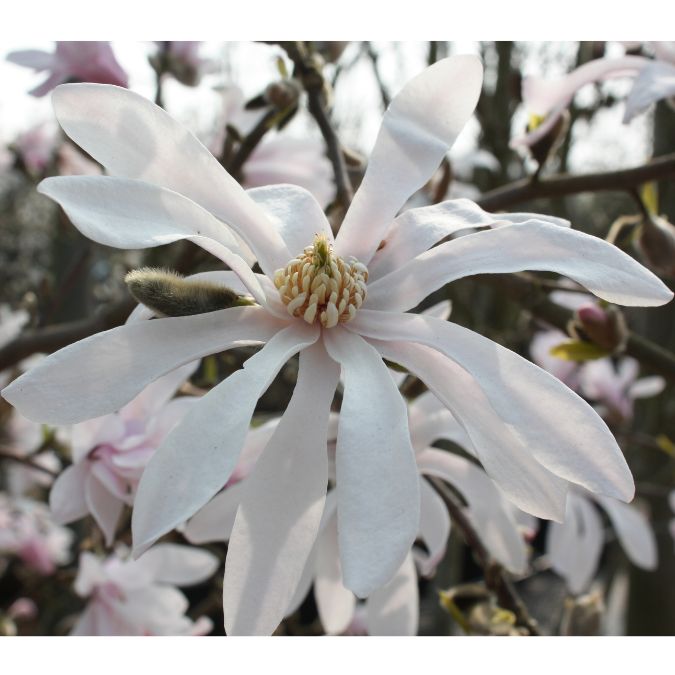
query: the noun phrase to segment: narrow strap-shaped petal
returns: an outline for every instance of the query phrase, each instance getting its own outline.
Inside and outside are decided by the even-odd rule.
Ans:
[[[66,524],[82,518],[90,512],[85,496],[85,483],[89,473],[87,462],[80,462],[65,469],[56,479],[51,489],[49,500],[50,508],[55,521],[60,524]]]
[[[418,466],[423,474],[437,476],[448,482],[463,495],[467,502],[469,515],[483,543],[497,560],[513,573],[523,573],[527,565],[527,549],[519,531],[518,526],[511,516],[510,510],[506,507],[502,496],[488,477],[478,466],[463,457],[447,452],[430,448],[418,455]]]
[[[327,442],[327,428],[329,412],[339,377],[339,366],[327,355],[323,345],[319,342],[301,352],[298,379],[290,403],[266,448],[246,480],[243,494],[228,547],[223,594],[226,631],[228,635],[271,634],[282,620],[292,599],[318,532],[323,512],[328,479]]]
[[[303,188],[295,185],[282,184],[256,188],[248,190],[248,194],[265,212],[271,223],[276,227],[288,250],[291,258],[301,253],[304,248],[312,244],[316,234],[324,234],[329,242],[333,243],[333,234],[330,226],[322,209],[312,194]]]
[[[212,213],[236,231],[251,248],[265,273],[269,275],[287,262],[290,256],[280,236],[268,222],[263,212],[191,132],[172,119],[165,111],[140,95],[120,87],[92,84],[70,84],[59,87],[52,96],[57,118],[67,135],[107,169],[111,175],[153,183],[184,195]]]
[[[628,505],[618,501],[595,494],[594,498],[606,512],[621,544],[628,557],[636,566],[649,570],[655,569],[658,561],[658,555],[656,537],[648,519],[635,505]]]
[[[446,550],[447,542],[451,529],[451,521],[446,507],[442,499],[426,480],[420,477],[421,504],[420,527],[419,533],[428,550],[427,554],[415,551],[415,555],[420,567],[420,571],[423,576],[429,576],[433,575]]]
[[[567,482],[557,477],[538,463],[529,449],[507,424],[494,411],[478,382],[457,364],[431,349],[420,344],[373,340],[369,340],[383,356],[403,365],[420,378],[453,413],[464,428],[473,446],[474,450],[488,474],[499,486],[510,500],[523,510],[542,518],[560,520],[564,517]]]
[[[85,497],[89,510],[103,533],[106,546],[111,546],[114,541],[117,525],[125,502],[123,502],[109,492],[99,481],[94,475],[90,473],[85,480]]]
[[[551,523],[547,532],[546,551],[551,561],[553,569],[565,579],[571,593],[579,594],[587,588],[596,572],[604,542],[604,535],[600,516],[589,500],[576,494],[570,493],[564,523]]]
[[[412,79],[393,100],[386,112],[362,182],[347,213],[336,239],[336,252],[342,256],[354,256],[364,264],[368,264],[394,217],[410,196],[427,182],[474,111],[481,90],[483,69],[479,59],[471,55],[458,55],[437,62]]]
[[[316,574],[314,586],[314,595],[320,619],[326,633],[330,635],[337,635],[346,631],[353,618],[356,604],[356,599],[353,593],[344,586],[342,579],[342,574],[338,544],[338,527],[337,516],[334,512],[317,540],[316,567]]]
[[[276,334],[262,350],[246,361],[244,368],[237,371],[204,396],[172,431],[151,459],[142,476],[135,499],[132,523],[134,554],[137,558],[161,536],[186,520],[209,501],[225,484],[236,466],[256,403],[287,360],[297,352],[315,342],[318,336],[318,328],[296,323]]]
[[[385,340],[408,340],[427,345],[452,359],[473,376],[480,385],[495,411],[522,440],[539,463],[558,476],[596,492],[627,501],[632,499],[634,492],[633,479],[622,453],[608,428],[591,406],[553,376],[517,354],[474,332],[455,324],[419,315],[376,312],[362,309],[348,326],[359,333]]]
[[[366,605],[367,612],[366,617],[368,634],[375,636],[412,636],[417,634],[419,619],[419,595],[416,572],[412,554],[409,552],[398,571],[388,584],[372,593],[367,600]]]
[[[675,96],[675,64],[668,63],[663,61],[655,61],[645,66],[638,75],[627,99],[623,123],[627,123],[653,103],[660,100]]]
[[[242,482],[230,486],[218,494],[190,519],[182,532],[186,539],[193,544],[202,544],[220,541],[227,541],[230,536],[237,510],[241,500],[243,488]]]
[[[41,50],[29,49],[27,50],[21,50],[13,51],[7,54],[6,60],[12,63],[39,71],[50,69],[54,63],[54,54]]]
[[[217,557],[208,551],[188,546],[169,543],[155,545],[135,565],[148,567],[151,571],[151,577],[155,582],[181,586],[188,586],[202,582],[211,577],[219,566],[219,561]]]
[[[242,345],[265,342],[288,323],[269,316],[264,309],[257,307],[237,307],[194,316],[165,318],[128,324],[88,337],[49,356],[2,391],[2,395],[23,414],[31,420],[57,425],[74,423],[101,416],[119,409],[140,393],[143,388],[172,369],[207,355]]]
[[[570,222],[556,217],[525,213],[503,214],[492,214],[485,211],[469,199],[456,199],[429,206],[407,210],[395,219],[378,250],[368,265],[369,277],[373,281],[397,269],[410,260],[429,249],[446,237],[458,232],[471,228],[497,227],[509,224],[517,224],[534,219],[539,219],[557,226],[570,227]]]
[[[244,259],[244,254],[228,228],[202,207],[179,193],[143,181],[104,176],[47,177],[37,190],[58,202],[78,229],[87,237],[101,244],[126,249],[143,249],[186,239],[191,241],[215,255],[232,268],[250,292],[261,304],[265,304],[265,296],[256,277]]]
[[[558,227],[543,221],[531,221],[474,233],[443,244],[418,256],[399,269],[369,284],[366,306],[371,309],[404,311],[414,307],[431,293],[449,282],[471,275],[487,273],[504,273],[528,270],[555,272],[573,279],[604,300],[622,305],[655,306],[669,302],[674,295],[660,279],[623,251],[603,240],[568,228]]]
[[[409,435],[406,406],[379,354],[359,336],[338,327],[323,332],[326,346],[331,357],[340,363],[344,380],[344,394],[339,422],[336,452],[336,474],[340,552],[345,586],[361,597],[365,597],[391,579],[403,562],[418,532],[420,503],[418,474]]]
[[[633,399],[653,397],[661,393],[666,385],[665,379],[660,376],[650,376],[648,377],[640,378],[631,385],[628,390],[628,396]]]

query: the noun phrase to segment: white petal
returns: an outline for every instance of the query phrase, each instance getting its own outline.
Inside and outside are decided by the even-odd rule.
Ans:
[[[637,566],[651,571],[656,568],[658,560],[657,544],[654,532],[648,518],[640,512],[639,508],[612,499],[600,496],[593,496],[607,513],[620,542],[629,559]]]
[[[391,579],[409,551],[418,531],[420,502],[418,476],[409,435],[406,406],[378,353],[358,336],[337,327],[323,332],[329,355],[341,364],[344,381],[344,393],[339,423],[336,453],[336,467],[340,553],[345,586],[361,597],[366,597],[374,590]]]
[[[368,635],[378,636],[412,636],[417,634],[419,615],[419,595],[416,572],[412,556],[410,552],[398,571],[388,584],[372,593],[366,602]]]
[[[236,241],[225,225],[196,203],[176,192],[146,182],[106,176],[47,177],[37,190],[58,202],[74,224],[84,235],[100,244],[127,249],[141,249],[154,247],[185,239],[192,241],[228,264],[237,274],[250,292],[263,305],[265,296],[256,277],[244,259]]]
[[[39,71],[47,70],[52,68],[54,63],[54,54],[40,50],[28,49],[30,50],[23,50],[13,51],[7,54],[6,60],[12,63]]]
[[[644,398],[649,398],[657,395],[664,390],[666,383],[663,377],[657,376],[651,376],[649,377],[642,378],[633,383],[628,390],[628,396],[633,399]]]
[[[547,534],[546,549],[554,570],[565,579],[570,591],[575,594],[579,594],[587,588],[596,572],[604,542],[604,536],[601,520],[593,505],[586,498],[570,493],[568,498],[567,511],[564,524],[551,523]]]
[[[452,411],[466,431],[475,451],[489,475],[518,507],[541,518],[562,520],[564,513],[567,483],[554,475],[538,463],[525,443],[515,434],[513,429],[496,414],[479,385],[467,372],[453,362],[427,347],[411,343],[401,343],[370,340],[381,354],[403,364],[419,377]]]
[[[271,634],[282,620],[297,588],[308,556],[314,545],[323,512],[328,478],[327,445],[327,428],[329,412],[339,377],[339,367],[328,356],[320,342],[301,352],[298,379],[290,403],[269,443],[245,483],[244,491],[228,547],[224,586],[224,609],[227,635]]]
[[[312,194],[303,188],[295,185],[282,184],[266,186],[248,190],[248,195],[264,210],[270,221],[278,230],[286,246],[292,257],[301,253],[303,249],[311,244],[317,234],[324,234],[329,242],[333,242],[333,234],[330,226],[323,211]]]
[[[139,555],[161,536],[186,520],[211,499],[225,484],[236,465],[256,403],[284,364],[292,355],[316,341],[318,332],[316,328],[296,323],[273,336],[262,350],[246,361],[244,368],[237,371],[205,395],[173,430],[151,459],[142,476],[135,499],[132,523],[135,556]]]
[[[90,512],[85,497],[85,483],[89,472],[87,462],[81,462],[72,465],[67,468],[58,476],[53,485],[49,497],[49,505],[55,521],[60,524],[70,523],[83,517]]]
[[[554,474],[596,492],[627,501],[633,498],[634,488],[632,476],[619,447],[606,425],[588,404],[553,376],[515,353],[472,331],[452,323],[418,315],[375,312],[361,309],[348,327],[371,337],[389,340],[409,340],[427,345],[452,359],[476,379],[496,412],[523,441],[537,461]]]
[[[475,274],[516,272],[525,270],[552,271],[569,277],[606,301],[624,305],[655,306],[668,303],[674,294],[655,275],[621,250],[601,239],[570,229],[556,226],[543,221],[533,221],[486,230],[450,241],[420,255],[392,273],[368,285],[367,307],[372,309],[405,311],[415,306],[431,293],[451,281]]]
[[[57,88],[52,97],[57,118],[67,135],[107,169],[112,176],[142,180],[185,195],[233,228],[250,246],[266,274],[271,275],[291,258],[279,235],[270,225],[262,211],[192,133],[173,120],[166,112],[138,94],[118,87],[93,84],[69,84]]]
[[[219,541],[227,541],[230,537],[236,514],[242,497],[243,481],[227,488],[218,494],[189,520],[183,531],[184,535],[188,541],[194,544],[201,544]]]
[[[492,214],[485,211],[469,199],[456,199],[429,206],[407,210],[395,219],[383,241],[384,246],[379,249],[368,265],[371,282],[397,269],[410,260],[429,249],[446,237],[463,230],[471,228],[498,227],[508,224],[520,223],[533,219],[543,220],[557,226],[570,227],[569,221],[553,217],[527,213],[505,214]]]
[[[662,61],[651,62],[641,70],[626,101],[626,107],[624,117],[624,123],[628,122],[654,102],[670,97],[675,96],[675,65]]]
[[[472,453],[471,441],[463,427],[444,406],[442,410],[436,413],[428,415],[413,424],[412,416],[410,416],[410,430],[413,447],[417,452],[431,445],[436,441],[441,439],[448,440],[463,447],[469,446],[468,452]]]
[[[89,510],[104,534],[105,542],[106,546],[111,546],[114,541],[117,525],[125,502],[123,502],[113,495],[101,484],[97,478],[91,474],[87,476],[85,483],[85,497]]]
[[[432,576],[437,566],[445,554],[447,542],[451,528],[451,521],[446,507],[442,499],[426,480],[420,479],[421,498],[420,534],[428,550],[428,554],[420,554],[418,558],[423,576]]]
[[[46,358],[2,391],[2,395],[29,419],[50,424],[68,424],[100,416],[119,409],[140,393],[143,388],[172,369],[207,355],[242,345],[266,341],[286,324],[270,316],[264,309],[257,307],[242,307],[186,317],[173,317],[133,323],[96,334],[62,349]]]
[[[463,495],[468,505],[469,517],[473,523],[483,543],[493,556],[513,573],[523,573],[527,565],[527,549],[518,527],[498,490],[483,471],[469,460],[451,453],[430,448],[418,455],[418,466],[423,474],[437,476],[448,482]]]
[[[336,238],[336,252],[343,256],[353,255],[366,266],[378,247],[389,225],[409,197],[427,182],[474,111],[481,90],[483,69],[479,59],[471,55],[459,55],[437,62],[412,79],[394,99],[386,112],[363,179]]]
[[[175,544],[159,544],[150,549],[135,565],[148,567],[151,571],[151,577],[155,582],[181,586],[188,586],[205,581],[213,575],[219,565],[219,561],[217,557],[208,551],[192,547]]]
[[[348,627],[352,620],[356,604],[356,599],[353,593],[344,586],[342,579],[342,574],[338,544],[338,527],[337,518],[334,513],[317,539],[316,576],[314,586],[314,594],[320,619],[326,633],[330,635],[342,634]]]

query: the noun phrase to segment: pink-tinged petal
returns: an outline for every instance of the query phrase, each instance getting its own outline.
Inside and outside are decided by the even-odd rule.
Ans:
[[[359,336],[338,327],[324,331],[324,340],[330,356],[341,364],[344,381],[344,393],[339,421],[336,455],[336,473],[340,553],[345,586],[361,597],[365,597],[391,579],[409,551],[418,532],[420,507],[419,482],[408,427],[406,406],[379,354]]]
[[[96,586],[106,581],[107,577],[101,559],[89,552],[86,551],[80,554],[77,575],[74,584],[74,589],[76,593],[82,597],[90,596]]]
[[[49,504],[54,520],[60,524],[70,523],[83,517],[90,512],[85,497],[85,483],[89,472],[87,462],[82,462],[70,466],[59,475],[53,485],[49,497]]]
[[[662,61],[651,62],[641,70],[626,101],[626,107],[623,121],[626,123],[645,110],[654,102],[675,96],[675,65]]]
[[[412,554],[408,553],[402,565],[388,584],[374,591],[366,601],[367,617],[366,619],[368,634],[375,636],[412,636],[417,634],[419,618],[419,595],[416,572]]]
[[[360,309],[349,328],[374,338],[389,340],[408,340],[429,346],[450,358],[473,376],[480,385],[495,411],[523,441],[537,461],[554,474],[596,492],[627,501],[632,499],[634,492],[633,479],[622,453],[607,426],[587,403],[554,377],[517,354],[474,332],[452,323],[412,314],[390,314]]]
[[[35,97],[40,97],[44,96],[58,86],[67,81],[68,77],[68,73],[59,67],[56,67],[46,80],[41,84],[29,91],[29,94]]]
[[[265,342],[288,323],[273,318],[261,307],[237,307],[194,316],[165,318],[128,324],[88,337],[49,356],[2,391],[2,396],[29,419],[56,425],[73,423],[103,415],[119,409],[140,393],[144,387],[171,370],[206,355],[246,344]]]
[[[287,360],[296,353],[316,341],[319,331],[315,326],[301,325],[296,322],[273,336],[263,349],[247,360],[243,367],[214,388],[197,403],[171,433],[153,456],[143,474],[135,498],[132,525],[135,557],[139,556],[162,535],[184,522],[211,499],[225,485],[236,465],[256,403]]]
[[[473,55],[459,55],[436,62],[407,83],[403,89],[394,99],[386,112],[362,182],[346,215],[336,240],[336,252],[343,257],[351,255],[367,265],[374,254],[391,222],[410,196],[425,184],[436,169],[473,112],[481,91],[483,70],[480,60]]]
[[[147,434],[146,443],[151,444],[150,451],[161,444],[166,437],[200,399],[198,396],[181,396],[167,403],[150,421],[147,428]],[[138,448],[138,453],[135,458],[133,451],[124,454],[129,456],[129,461],[120,463],[119,466],[144,466],[144,463],[139,464],[138,460],[141,460],[144,453],[148,450],[144,448]]]
[[[636,566],[649,570],[655,569],[658,561],[658,555],[656,538],[648,518],[635,506],[625,504],[616,500],[600,496],[594,496],[594,498],[606,512],[621,544],[628,557]]]
[[[633,399],[644,398],[649,398],[658,395],[664,390],[666,383],[663,377],[657,376],[651,376],[649,377],[642,378],[633,383],[628,390],[628,396]]]
[[[527,566],[527,549],[518,527],[504,501],[502,496],[488,477],[481,469],[469,460],[451,453],[430,448],[418,455],[418,467],[423,474],[437,476],[448,482],[463,495],[468,505],[468,514],[476,529],[483,543],[494,557],[513,573],[523,573]]]
[[[84,421],[71,427],[70,438],[71,455],[74,463],[79,463],[98,445],[114,444],[118,443],[124,438],[126,430],[124,421],[118,414],[109,414]]]
[[[570,492],[565,520],[563,524],[551,523],[547,534],[546,551],[551,561],[553,570],[565,579],[570,591],[575,594],[583,592],[591,582],[597,569],[604,541],[604,536],[601,519],[594,506],[586,499]]]
[[[67,135],[107,169],[109,174],[154,184],[185,195],[234,229],[251,248],[265,273],[270,276],[291,258],[281,238],[268,221],[263,212],[191,132],[175,121],[162,109],[136,93],[117,87],[92,84],[73,84],[60,87],[54,92],[53,101],[57,118]]]
[[[87,605],[71,630],[69,635],[76,636],[93,636],[99,634],[97,631],[98,620],[97,613],[102,610],[98,602],[92,601]]]
[[[183,530],[183,534],[188,541],[194,544],[201,544],[219,541],[227,541],[230,537],[236,515],[242,496],[244,484],[241,482],[228,487],[217,495],[191,518]]]
[[[329,242],[333,243],[333,234],[330,226],[323,211],[312,194],[303,188],[293,185],[283,184],[257,188],[248,190],[248,194],[265,212],[269,220],[279,233],[292,257],[301,253],[303,249],[311,244],[317,234],[324,234]]]
[[[569,277],[606,301],[629,306],[657,306],[669,302],[674,295],[659,278],[621,250],[601,239],[567,228],[552,225],[542,220],[533,221],[491,229],[468,235],[443,244],[418,256],[397,270],[368,285],[367,307],[371,309],[405,311],[415,306],[431,293],[451,281],[476,274],[517,272],[525,270],[550,271]]]
[[[104,535],[105,543],[108,548],[114,542],[116,529],[124,504],[125,503],[113,495],[101,484],[97,478],[90,474],[85,481],[85,497],[88,508]]]
[[[46,51],[29,49],[30,50],[20,50],[11,52],[6,56],[6,60],[14,64],[30,68],[36,71],[41,71],[49,69],[53,66],[54,60],[54,55]]]
[[[187,546],[170,544],[159,544],[153,547],[135,564],[139,567],[144,566],[150,571],[150,577],[154,582],[181,586],[188,586],[200,583],[210,578],[215,572],[220,564],[217,557],[208,551]]]
[[[420,573],[426,577],[432,576],[435,572],[437,566],[445,554],[447,542],[451,529],[451,523],[446,506],[441,498],[426,480],[420,479],[421,509],[419,534],[428,549],[428,553],[416,555],[420,568]]]
[[[96,478],[103,487],[113,496],[120,501],[125,502],[129,499],[129,494],[126,482],[110,467],[104,462],[95,460],[90,462],[90,475]]]
[[[346,631],[353,618],[356,605],[356,599],[353,593],[344,586],[342,579],[342,574],[338,544],[338,525],[337,518],[334,513],[320,534],[316,546],[316,574],[314,586],[314,595],[320,619],[326,633],[330,635],[337,635]]]
[[[290,402],[273,436],[245,482],[244,491],[228,547],[224,585],[224,609],[227,635],[271,634],[282,620],[298,586],[307,559],[314,545],[323,513],[328,476],[328,466],[326,449],[328,416],[339,377],[339,367],[327,355],[323,345],[319,342],[301,352],[298,379]]]
[[[380,248],[375,254],[368,266],[370,278],[374,280],[394,271],[410,260],[426,251],[446,237],[467,229],[503,226],[509,224],[518,224],[534,219],[543,220],[557,226],[570,227],[569,221],[553,217],[526,213],[504,214],[492,214],[485,211],[469,199],[456,199],[429,206],[407,210],[396,218],[387,233]]]
[[[499,486],[510,500],[520,508],[541,518],[563,520],[568,483],[554,475],[535,460],[526,444],[515,434],[513,429],[496,414],[478,383],[458,365],[429,348],[412,343],[400,343],[369,340],[382,355],[404,365],[427,385],[453,413],[466,431],[475,451],[488,474]]]
[[[144,249],[186,239],[195,243],[219,258],[234,270],[250,292],[261,304],[265,304],[265,296],[256,277],[245,260],[235,238],[225,225],[196,203],[178,193],[143,181],[105,176],[75,176],[71,177],[50,177],[41,182],[38,191],[59,203],[77,228],[87,237],[101,244],[126,249]]]

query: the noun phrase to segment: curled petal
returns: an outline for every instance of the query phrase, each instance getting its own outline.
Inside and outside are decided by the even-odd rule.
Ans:
[[[654,102],[670,97],[675,96],[675,64],[668,63],[663,61],[655,61],[645,66],[640,72],[636,79],[626,102],[626,107],[624,117],[624,123],[628,122]]]
[[[439,164],[474,111],[481,90],[483,70],[480,60],[473,55],[459,55],[439,61],[408,82],[401,92],[395,97],[386,112],[362,182],[346,215],[336,240],[336,252],[342,256],[354,256],[365,265],[371,260],[388,226],[409,197],[426,183]]]

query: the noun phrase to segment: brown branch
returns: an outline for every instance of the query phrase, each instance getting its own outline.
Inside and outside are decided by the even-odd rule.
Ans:
[[[261,118],[250,132],[245,136],[234,155],[225,167],[231,175],[238,179],[243,166],[260,142],[264,136],[271,127],[272,121],[279,115],[279,111],[275,108],[270,108]]]
[[[335,131],[330,121],[323,102],[325,81],[317,66],[311,59],[303,43],[297,42],[279,42],[295,65],[295,75],[299,77],[308,95],[308,109],[319,127],[327,147],[327,154],[332,165],[336,183],[337,199],[345,213],[353,197],[353,189],[344,158],[342,147]]]
[[[527,178],[496,189],[482,195],[477,201],[480,206],[489,211],[503,210],[517,204],[540,198],[558,197],[585,192],[610,191],[626,191],[631,192],[638,186],[648,181],[660,179],[675,174],[675,152],[657,158],[641,166],[623,170],[575,175],[562,175],[544,179],[534,180]]]
[[[46,467],[40,465],[32,461],[30,457],[24,457],[18,456],[2,449],[0,449],[0,460],[8,460],[22,465],[28,468],[42,472],[55,479],[60,474]]]
[[[518,624],[526,628],[531,635],[542,635],[536,621],[530,615],[525,605],[517,593],[504,568],[494,560],[485,546],[465,513],[463,505],[450,489],[438,478],[428,477],[433,486],[441,497],[446,505],[452,521],[460,530],[467,544],[474,554],[484,573],[485,583],[488,588],[495,593],[498,602],[501,607],[511,611],[515,616]]]

